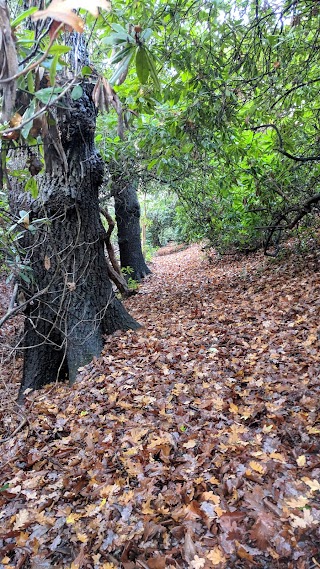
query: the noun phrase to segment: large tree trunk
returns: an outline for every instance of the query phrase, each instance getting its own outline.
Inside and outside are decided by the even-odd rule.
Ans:
[[[42,180],[39,198],[33,203],[31,218],[47,217],[50,221],[32,238],[30,260],[35,282],[26,291],[27,296],[37,295],[28,306],[25,328],[25,354],[23,378],[20,395],[28,388],[38,388],[49,382],[68,377],[71,383],[75,380],[78,368],[100,354],[103,346],[103,335],[121,329],[138,328],[138,324],[126,311],[114,294],[108,275],[104,249],[105,231],[100,219],[98,199],[98,189],[103,177],[103,164],[94,147],[94,136],[96,112],[90,95],[92,86],[86,84],[82,97],[76,101],[67,96],[56,110],[56,123],[50,119],[43,132],[44,138],[46,173]]]
[[[150,269],[146,265],[142,251],[141,242],[140,213],[140,207],[136,191],[135,180],[125,184],[121,187],[115,183],[113,189],[113,194],[115,202],[115,210],[118,233],[118,239],[120,254],[121,268],[131,267],[132,271],[130,277],[139,282],[147,275],[151,273]]]

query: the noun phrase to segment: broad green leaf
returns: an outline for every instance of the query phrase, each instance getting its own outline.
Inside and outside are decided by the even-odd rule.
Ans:
[[[54,57],[51,64],[49,73],[50,81],[51,85],[53,86],[55,85],[56,77],[57,65],[60,56],[58,52]]]
[[[21,279],[27,283],[27,284],[31,284],[31,281],[29,277],[26,273],[21,272],[20,275]]]
[[[113,65],[122,61],[131,51],[132,55],[135,50],[135,46],[134,48],[132,45],[129,45],[115,54],[113,58],[111,60],[111,64]]]
[[[92,75],[92,68],[88,66],[84,66],[81,70],[81,75],[84,76],[88,76]]]
[[[118,33],[122,33],[127,34],[127,32],[125,28],[119,24],[115,23],[111,23],[111,27],[114,31]]]
[[[128,54],[122,61],[119,65],[117,69],[112,76],[109,82],[111,85],[115,84],[125,71],[127,70],[133,55],[134,51],[135,50],[131,50]]]
[[[67,53],[71,50],[71,47],[63,45],[55,44],[53,45],[52,45],[49,51],[49,54],[57,54],[61,55]]]
[[[38,187],[37,180],[34,178],[36,177],[31,176],[27,182],[24,189],[30,193],[34,199],[36,199],[38,195]]]
[[[115,45],[119,45],[125,43],[135,43],[133,38],[128,34],[126,33],[115,33],[102,39],[102,42],[106,45],[114,46]]]
[[[150,73],[148,57],[146,50],[142,47],[139,47],[136,53],[136,71],[139,79],[142,84],[145,84],[147,81]]]
[[[32,7],[28,9],[21,14],[11,22],[11,27],[12,29],[16,28],[19,24],[30,16],[38,10],[38,8],[36,7]]]
[[[26,110],[22,118],[22,124],[29,119],[35,114],[36,103],[36,99],[33,99],[30,104],[28,108]],[[31,128],[32,128],[32,120],[30,120],[22,127],[21,132],[21,134],[25,140],[28,136]]]
[[[141,39],[145,42],[150,38],[153,33],[153,30],[150,28],[146,28],[141,34]]]
[[[57,96],[61,93],[62,89],[63,88],[54,88],[50,87],[48,88],[44,88],[40,90],[35,92],[35,97],[40,100],[43,104],[47,104],[52,103],[56,100]]]
[[[81,86],[80,85],[76,85],[72,90],[71,93],[71,97],[73,100],[77,100],[81,98],[83,94],[83,90]]]
[[[34,76],[32,72],[30,71],[27,75],[26,77],[28,88],[29,93],[31,93],[33,94],[35,90],[34,85]]]
[[[149,50],[146,50],[146,55],[148,60],[148,64],[150,72],[151,77],[155,86],[156,90],[160,91],[161,89],[160,83],[158,77],[156,69],[154,62],[153,57]]]

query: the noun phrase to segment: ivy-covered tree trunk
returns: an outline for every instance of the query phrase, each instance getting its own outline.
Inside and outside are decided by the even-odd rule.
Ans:
[[[147,275],[151,273],[145,261],[142,250],[141,241],[140,212],[140,207],[137,195],[136,186],[136,181],[134,180],[121,186],[115,183],[113,189],[113,194],[115,202],[115,212],[118,231],[118,242],[119,246],[121,267],[124,268],[131,267],[130,277],[139,282]]]
[[[25,353],[23,378],[20,391],[20,399],[26,388],[38,388],[49,382],[68,377],[71,383],[75,380],[78,368],[100,354],[103,346],[103,335],[122,329],[138,328],[139,324],[130,316],[114,294],[108,275],[104,249],[105,231],[100,219],[98,196],[98,189],[103,177],[103,164],[94,147],[94,139],[96,112],[91,97],[91,85],[84,85],[82,97],[75,101],[68,97],[58,104],[54,121],[49,119],[43,130],[46,170],[41,183],[39,198],[33,202],[31,220],[45,217],[51,220],[38,230],[30,243],[30,262],[34,278],[32,285],[24,292],[35,299],[28,305],[25,326]]]

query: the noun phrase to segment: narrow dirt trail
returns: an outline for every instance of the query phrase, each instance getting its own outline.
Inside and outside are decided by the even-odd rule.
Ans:
[[[145,280],[137,295],[126,302],[131,313],[144,325],[138,332],[116,333],[107,339],[103,355],[80,371],[80,380],[70,389],[64,386],[52,386],[29,396],[26,409],[27,426],[2,447],[2,463],[0,467],[1,505],[0,563],[5,567],[70,567],[171,569],[231,569],[235,568],[288,569],[312,569],[319,566],[320,508],[319,415],[320,377],[319,336],[319,267],[315,254],[303,259],[289,256],[281,263],[271,262],[258,255],[239,261],[207,262],[197,246],[154,259],[153,275]]]

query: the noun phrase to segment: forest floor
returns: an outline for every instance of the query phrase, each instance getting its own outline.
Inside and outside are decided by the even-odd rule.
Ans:
[[[64,385],[52,385],[28,396],[25,408],[19,411],[13,407],[11,386],[7,410],[2,402],[2,436],[0,474],[0,568],[57,568],[233,569],[237,568],[312,569],[320,567],[320,349],[320,256],[315,252],[297,256],[290,250],[279,260],[268,259],[259,254],[244,258],[207,259],[196,245],[186,249],[155,257],[152,267],[153,273],[141,286],[137,295],[126,302],[129,310],[144,326],[136,332],[118,332],[108,338],[102,356],[80,371],[79,380],[71,389]],[[10,374],[17,375],[19,361]]]

